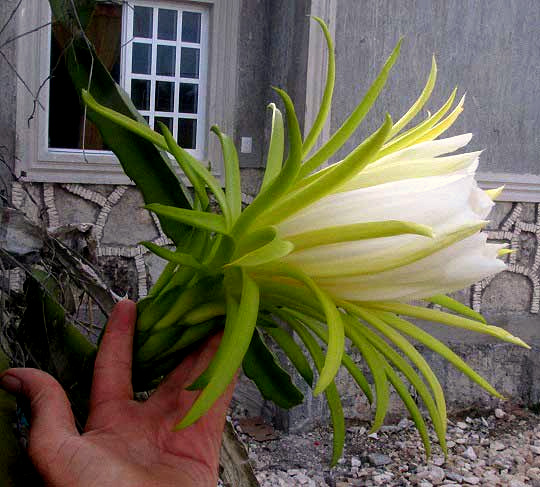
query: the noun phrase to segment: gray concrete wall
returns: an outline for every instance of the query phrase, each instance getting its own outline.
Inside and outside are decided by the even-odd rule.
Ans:
[[[433,110],[444,101],[455,85],[459,85],[459,93],[467,93],[465,110],[449,133],[473,132],[475,136],[471,147],[485,149],[480,168],[485,171],[540,175],[538,151],[540,112],[539,83],[540,77],[540,2],[524,0],[447,0],[443,1],[423,0],[338,0],[337,5],[337,36],[336,40],[337,68],[336,95],[332,115],[333,130],[345,118],[369,86],[400,36],[404,37],[401,56],[394,68],[385,91],[355,140],[359,141],[380,124],[387,109],[396,121],[417,98],[429,73],[432,53],[436,55],[439,67],[439,79],[431,101],[426,108]]]
[[[15,75],[11,67],[15,67],[15,43],[8,41],[16,35],[15,19],[8,20],[18,1],[14,0],[5,0],[0,3],[0,123],[0,205],[3,205],[3,197],[9,197],[11,186],[11,169],[13,169],[15,140],[15,86],[16,80]]]
[[[266,150],[269,138],[270,114],[265,108],[271,100],[282,106],[271,86],[275,86],[286,90],[295,103],[299,120],[302,126],[305,109],[305,89],[307,70],[307,51],[308,45],[310,0],[297,0],[293,2],[278,0],[242,0],[240,26],[240,37],[238,43],[238,83],[235,134],[235,140],[240,148],[241,137],[251,137],[253,141],[252,154],[239,153],[239,157],[242,167],[264,167]],[[251,171],[250,177],[257,175]]]

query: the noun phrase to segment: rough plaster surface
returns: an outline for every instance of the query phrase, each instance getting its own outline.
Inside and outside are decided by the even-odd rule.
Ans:
[[[537,34],[540,20],[540,2],[519,0],[448,0],[441,2],[426,0],[384,0],[374,1],[340,0],[337,4],[336,62],[337,66],[336,88],[332,116],[332,131],[348,115],[372,82],[400,36],[404,37],[400,57],[393,69],[385,89],[356,138],[346,146],[349,151],[381,122],[387,110],[395,121],[408,109],[422,89],[430,69],[431,57],[435,53],[439,68],[437,85],[426,108],[432,111],[440,106],[456,85],[460,94],[468,93],[464,110],[452,129],[452,134],[472,132],[476,135],[470,147],[486,149],[481,159],[480,170],[524,174],[540,174],[537,145],[540,116],[540,99],[538,95],[538,81],[540,77],[540,38]]]

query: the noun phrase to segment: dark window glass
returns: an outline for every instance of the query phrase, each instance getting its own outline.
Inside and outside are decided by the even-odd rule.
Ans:
[[[196,149],[196,132],[197,124],[196,120],[192,119],[184,119],[180,118],[178,126],[178,144],[182,147],[188,149]]]
[[[150,7],[146,7],[136,6],[134,7],[133,30],[133,37],[151,38],[152,36],[153,13],[153,9]]]
[[[139,74],[151,74],[151,60],[152,52],[150,44],[137,43],[133,43],[132,56],[132,73]]]
[[[156,81],[156,89],[155,110],[159,111],[174,112],[174,83],[170,82],[160,81]]]
[[[158,123],[159,122],[163,123],[168,128],[171,133],[173,132],[173,119],[168,117],[155,117],[155,130],[161,132]]]
[[[139,110],[150,110],[150,80],[145,80],[133,79],[131,82],[131,98],[135,106]]]
[[[180,83],[179,100],[179,106],[178,111],[184,113],[197,113],[198,97],[198,85],[194,84],[186,83]]]
[[[176,48],[173,46],[157,45],[157,62],[156,75],[175,76],[175,58]]]
[[[182,15],[182,41],[187,42],[200,43],[201,27],[201,14],[193,12],[184,12]]]
[[[84,124],[84,111],[65,65],[66,35],[54,20],[52,26],[51,44],[49,98],[48,143],[50,148],[98,150],[108,150],[97,129],[88,119]],[[105,66],[115,80],[119,83],[122,16],[122,5],[104,4],[98,4],[95,9],[92,22],[96,26],[96,30],[90,30],[88,34]],[[83,127],[85,131],[83,143]]]
[[[199,66],[200,50],[195,48],[190,48],[182,47],[181,52],[181,62],[180,73],[181,77],[194,78],[199,78]]]
[[[165,9],[159,9],[158,14],[158,39],[169,40],[175,41],[177,38],[177,11],[173,10]]]

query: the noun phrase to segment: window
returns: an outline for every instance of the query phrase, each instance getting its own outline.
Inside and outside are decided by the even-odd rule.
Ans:
[[[182,8],[137,2],[133,7],[127,10],[125,35],[126,53],[126,71],[124,85],[139,111],[154,129],[158,129],[158,122],[163,123],[172,133],[182,147],[193,150],[201,157],[205,131],[199,129],[204,126],[205,107],[203,101],[206,93],[207,37],[207,10],[197,10],[192,7]]]
[[[89,34],[100,57],[116,80],[120,83],[151,127],[159,131],[159,122],[167,126],[179,143],[201,159],[219,161],[219,143],[212,137],[207,137],[209,122],[217,124],[230,133],[234,123],[233,117],[236,88],[236,52],[239,6],[238,0],[203,0],[187,2],[176,1],[136,0],[125,2],[99,2]],[[17,91],[17,171],[24,179],[36,181],[123,184],[129,182],[114,155],[104,145],[96,128],[88,121],[84,121],[78,97],[60,63],[62,33],[48,26],[21,38],[18,47],[17,68],[29,87],[19,84]],[[19,32],[26,32],[51,20],[48,2],[41,0],[22,0],[26,4],[19,14]],[[221,167],[212,162],[214,175],[221,177]],[[212,106],[212,119],[207,118],[208,108]]]

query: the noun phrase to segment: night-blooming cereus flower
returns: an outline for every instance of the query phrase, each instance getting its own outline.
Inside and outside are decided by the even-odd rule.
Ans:
[[[527,345],[501,328],[486,324],[482,316],[466,306],[444,295],[504,269],[504,263],[496,257],[505,252],[501,245],[489,244],[481,231],[497,191],[480,191],[474,179],[480,152],[454,154],[471,140],[468,134],[438,140],[463,110],[463,97],[452,110],[456,89],[443,106],[411,129],[404,129],[425,105],[435,84],[436,66],[434,61],[424,90],[412,106],[394,125],[388,115],[379,128],[341,161],[318,171],[350,138],[377,98],[399,53],[399,42],[368,92],[341,127],[319,149],[312,151],[330,110],[335,74],[335,62],[331,39],[324,23],[318,18],[329,47],[326,88],[319,112],[309,133],[303,140],[293,105],[286,92],[276,89],[286,109],[288,154],[284,159],[285,133],[282,112],[272,103],[272,128],[264,178],[259,194],[249,206],[242,208],[238,159],[232,140],[215,127],[211,128],[221,142],[225,171],[225,189],[203,165],[178,145],[168,130],[161,125],[162,136],[141,124],[96,103],[88,93],[82,95],[90,110],[141,136],[172,155],[194,188],[192,208],[178,208],[155,202],[146,207],[167,221],[186,227],[185,239],[173,251],[146,241],[146,248],[169,261],[147,298],[139,303],[134,376],[146,381],[158,379],[180,361],[189,347],[219,329],[224,329],[221,345],[207,370],[189,387],[202,392],[177,428],[189,426],[203,415],[226,388],[240,366],[257,385],[264,397],[287,409],[301,402],[303,397],[266,343],[270,341],[282,349],[305,382],[327,397],[334,429],[333,464],[341,455],[345,435],[344,417],[334,378],[341,364],[346,368],[370,402],[376,401],[373,431],[383,423],[392,386],[400,396],[416,424],[429,455],[430,445],[426,424],[405,380],[416,389],[431,419],[442,448],[445,452],[446,408],[442,388],[426,361],[411,343],[411,339],[431,348],[493,395],[499,393],[439,340],[403,317],[408,316],[487,334],[518,345]],[[345,351],[345,337],[359,350],[373,378],[373,387]],[[452,313],[406,304],[415,298],[438,304]],[[209,210],[209,190],[220,207],[219,215]],[[313,372],[306,351],[319,374],[313,385]],[[304,348],[292,338],[296,334]]]

